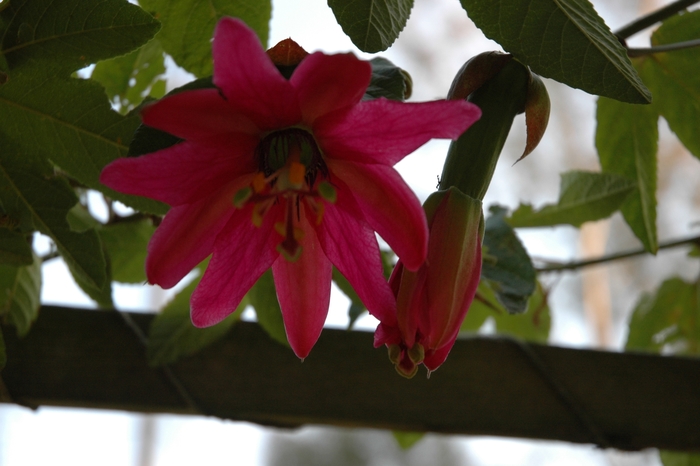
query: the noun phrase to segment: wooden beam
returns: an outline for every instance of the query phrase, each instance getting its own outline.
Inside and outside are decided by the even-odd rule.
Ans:
[[[325,330],[310,356],[302,364],[289,349],[274,342],[255,324],[240,322],[224,340],[165,369],[148,367],[143,344],[118,312],[45,307],[28,337],[19,340],[11,328],[3,329],[9,362],[1,375],[11,402],[36,407],[43,405],[90,407],[144,412],[205,414],[222,418],[282,426],[321,424],[559,440],[634,451],[648,447],[700,451],[700,360],[640,354],[625,354],[542,346],[498,338],[469,338],[458,341],[445,364],[428,379],[420,375],[408,381],[395,373],[383,348],[373,349],[371,333]],[[128,314],[141,330],[147,329],[152,315]]]

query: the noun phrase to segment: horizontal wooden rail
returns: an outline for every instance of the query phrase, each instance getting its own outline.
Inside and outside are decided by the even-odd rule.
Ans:
[[[128,321],[145,331],[153,316],[129,313],[126,320],[117,312],[44,307],[31,333],[19,340],[11,328],[3,329],[9,362],[0,374],[5,386],[5,401],[33,407],[44,405],[90,407],[144,412],[201,414],[278,426],[321,424],[559,440],[635,451],[648,447],[700,451],[700,360],[640,354],[624,354],[543,346],[498,338],[469,338],[458,341],[445,364],[428,379],[420,375],[408,381],[395,373],[383,349],[373,349],[371,333],[325,330],[311,354],[302,364],[290,350],[271,340],[256,324],[239,322],[226,338],[203,351],[166,368],[150,368],[146,362],[144,345]]]

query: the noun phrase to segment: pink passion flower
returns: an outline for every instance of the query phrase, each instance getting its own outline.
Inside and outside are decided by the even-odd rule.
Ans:
[[[371,313],[384,321],[396,319],[396,301],[384,276],[375,231],[389,243],[407,269],[417,269],[427,256],[428,226],[419,201],[392,166],[431,138],[457,138],[481,115],[478,107],[463,101],[404,103],[382,99],[361,101],[371,79],[371,65],[350,54],[327,55],[319,52],[304,56],[289,79],[282,76],[260,44],[254,32],[238,19],[224,18],[216,27],[213,43],[215,89],[188,90],[168,96],[142,110],[143,123],[184,139],[181,143],[143,156],[116,160],[103,169],[100,181],[116,191],[144,196],[170,204],[171,208],[150,241],[145,269],[150,282],[169,289],[210,254],[210,263],[191,299],[191,319],[196,327],[214,326],[234,311],[248,290],[268,268],[272,269],[289,343],[300,359],[306,357],[320,335],[329,307],[332,264],[347,278]]]

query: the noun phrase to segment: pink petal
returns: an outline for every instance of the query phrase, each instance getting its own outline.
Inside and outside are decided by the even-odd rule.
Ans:
[[[194,142],[185,141],[160,151],[138,157],[120,158],[106,166],[101,173],[100,181],[107,186],[120,192],[148,197],[175,206],[196,201],[210,195],[216,190],[242,175],[255,172],[257,168],[253,154],[258,139],[242,134],[229,134]]]
[[[339,191],[335,205],[327,205],[321,224],[316,229],[319,241],[326,255],[331,262],[350,283],[370,313],[388,325],[396,325],[396,306],[394,297],[384,276],[379,248],[374,232],[361,220],[362,214],[352,199],[348,199],[346,193]]]
[[[361,102],[348,112],[338,112],[319,118],[314,125],[314,133],[328,158],[340,158],[361,163],[378,163],[393,165],[431,139],[436,138],[456,139],[473,123],[480,117],[481,111],[475,105],[465,101],[439,101],[419,103],[404,103],[381,98],[376,100]]]
[[[207,327],[220,322],[235,310],[244,296],[264,272],[269,268],[279,255],[275,248],[280,236],[272,228],[278,217],[271,210],[263,219],[263,224],[259,227],[254,226],[251,219],[252,211],[249,207],[241,210],[236,210],[217,238],[212,258],[202,279],[191,298],[191,316],[193,324],[198,327]]]
[[[291,84],[297,89],[304,121],[310,124],[318,117],[356,104],[361,100],[369,84],[371,76],[371,66],[368,62],[357,59],[354,55],[350,54],[327,55],[317,52],[306,57],[295,70],[290,80]]]
[[[456,340],[456,334],[455,338],[450,341],[442,347],[436,350],[427,352],[423,361],[423,363],[430,372],[434,371],[442,365],[446,359],[454,344]]]
[[[304,238],[300,240],[302,250],[300,258],[293,263],[280,256],[272,266],[276,288],[285,324],[286,331],[289,343],[297,356],[302,359],[307,356],[318,339],[322,330],[329,308],[332,266],[321,248],[315,232],[302,212],[302,227],[305,232]]]
[[[164,98],[142,109],[141,114],[144,124],[167,132],[184,139],[197,139],[206,138],[224,133],[234,133],[241,132],[251,134],[256,134],[258,130],[251,120],[237,112],[223,97],[218,89],[198,89],[178,93]]]
[[[222,90],[230,105],[253,120],[261,129],[266,130],[293,125],[301,122],[301,114],[294,87],[279,72],[266,54],[258,38],[252,30],[239,19],[223,18],[216,27],[212,49],[214,61],[214,84]]]
[[[328,159],[327,164],[332,174],[344,182],[358,203],[368,223],[391,247],[401,259],[405,267],[410,270],[416,270],[424,261],[427,254],[428,242],[428,228],[424,211],[417,197],[393,168],[380,164],[360,164],[342,160]]]
[[[217,235],[235,212],[231,200],[234,194],[241,187],[232,183],[213,195],[196,202],[172,208],[166,215],[163,221],[154,234],[149,243],[146,264],[146,271],[149,282],[157,284],[164,288],[169,288],[175,285],[191,270],[212,252]]]

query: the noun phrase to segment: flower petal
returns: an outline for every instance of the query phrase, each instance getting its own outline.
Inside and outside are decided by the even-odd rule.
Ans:
[[[362,163],[378,163],[393,165],[425,143],[432,138],[441,138],[456,139],[473,123],[480,117],[481,112],[476,105],[460,100],[417,103],[404,103],[381,98],[376,100],[361,102],[347,112],[338,112],[319,118],[314,125],[314,133],[327,157],[344,159]]]
[[[223,133],[232,133],[241,132],[251,134],[256,134],[258,130],[251,120],[236,111],[223,97],[218,89],[196,89],[167,96],[160,100],[143,108],[141,114],[144,124],[167,132],[181,138],[190,140],[210,137]]]
[[[327,55],[317,52],[306,57],[295,70],[290,81],[297,91],[304,121],[311,125],[317,117],[357,104],[361,100],[370,82],[372,70],[369,62],[359,60],[352,54]]]
[[[264,272],[269,268],[279,255],[275,248],[279,238],[273,227],[277,217],[272,211],[268,212],[260,227],[255,227],[251,220],[253,206],[240,210],[236,210],[217,238],[212,258],[202,279],[191,298],[191,316],[193,324],[198,327],[207,327],[220,322],[235,310],[244,296]]]
[[[344,182],[358,203],[368,223],[391,247],[401,259],[405,267],[410,270],[416,270],[425,260],[428,247],[428,229],[425,214],[417,197],[393,168],[380,164],[360,164],[342,160],[328,159],[327,164],[332,174]]]
[[[213,195],[197,202],[172,208],[167,214],[149,242],[146,264],[146,271],[149,282],[157,284],[164,288],[169,288],[175,285],[191,270],[212,252],[218,234],[236,211],[230,200],[239,187],[232,183]]]
[[[217,188],[244,174],[255,172],[257,168],[252,154],[257,143],[257,139],[244,134],[229,134],[194,142],[185,141],[165,149],[138,157],[130,157],[117,159],[104,168],[99,180],[107,186],[120,192],[144,196],[175,206],[196,201],[211,194]]]
[[[214,84],[222,90],[230,105],[253,120],[261,129],[266,130],[297,124],[302,119],[294,87],[279,72],[265,52],[257,36],[243,21],[233,18],[222,18],[216,27],[212,49],[214,61]]]
[[[272,265],[273,274],[289,343],[297,356],[302,359],[307,356],[320,336],[329,309],[332,266],[322,249],[315,232],[302,212],[301,225],[305,233],[303,238],[299,241],[302,248],[301,255],[298,260],[291,262],[281,256]]]
[[[371,314],[388,325],[396,325],[396,304],[391,290],[383,274],[383,268],[378,244],[374,232],[362,219],[362,214],[352,199],[348,199],[346,192],[338,192],[338,197],[334,205],[327,205],[321,224],[316,229],[319,241],[326,255],[331,262],[349,282]]]

